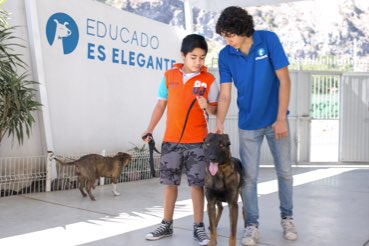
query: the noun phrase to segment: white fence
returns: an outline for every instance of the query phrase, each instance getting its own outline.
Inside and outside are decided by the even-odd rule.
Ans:
[[[56,167],[57,173],[57,177],[51,180],[47,180],[47,168],[48,156],[28,157],[0,158],[0,185],[1,197],[14,195],[18,195],[39,192],[45,192],[47,187],[51,187],[51,191],[58,190],[65,190],[74,189],[79,186],[74,166],[63,166],[57,163],[53,163]],[[128,166],[123,169],[118,181],[119,182],[128,182],[153,178],[151,176],[149,161],[149,152],[142,152],[140,153],[129,153],[132,155],[132,159]],[[160,163],[158,154],[154,154],[154,163],[156,174],[156,178],[159,174],[159,169]],[[81,155],[66,156],[58,157],[67,161],[78,159]],[[99,179],[99,185],[107,184],[111,184],[111,178]]]
[[[23,194],[36,192],[40,192],[45,190],[46,180],[46,156],[33,156],[29,157],[16,157],[0,158],[0,187],[1,197],[5,196]]]

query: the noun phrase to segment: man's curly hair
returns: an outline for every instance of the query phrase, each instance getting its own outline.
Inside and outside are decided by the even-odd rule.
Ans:
[[[252,16],[248,14],[246,10],[240,7],[232,6],[223,10],[216,24],[216,33],[220,35],[228,35],[235,34],[239,36],[244,36],[251,37],[254,32],[254,24]]]

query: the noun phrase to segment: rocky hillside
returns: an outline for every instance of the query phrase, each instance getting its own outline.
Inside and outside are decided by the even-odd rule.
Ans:
[[[309,1],[300,1],[293,3],[263,6],[259,7],[250,7],[246,9],[254,16],[256,29],[266,29],[274,31],[278,34],[290,58],[301,59],[323,57],[328,57],[351,58],[355,56],[359,58],[369,58],[369,0],[311,0]],[[152,0],[148,1],[140,0],[96,0],[123,10],[124,10],[169,24],[185,28],[183,4],[182,0]],[[213,50],[214,54],[224,45],[223,40],[214,31],[214,27],[219,13],[209,12],[195,8],[193,9],[194,23],[194,31],[207,37]]]

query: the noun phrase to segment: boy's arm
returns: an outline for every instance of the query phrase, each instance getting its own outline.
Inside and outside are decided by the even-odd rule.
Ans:
[[[208,97],[207,99],[202,97],[197,97],[198,101],[198,102],[201,108],[206,110],[207,114],[211,115],[215,115],[217,112],[217,103],[219,96],[219,89],[218,85],[214,80],[209,89]]]
[[[217,105],[212,105],[209,103],[208,102],[206,109],[206,111],[209,113],[207,114],[216,115],[217,111]]]
[[[208,114],[215,115],[217,111],[217,107],[216,105],[212,105],[211,103],[207,101],[205,97],[198,96],[197,99],[197,100],[199,104],[200,108],[205,109]]]
[[[146,131],[142,134],[142,136],[146,135],[148,133],[153,133],[154,130],[156,126],[160,120],[163,115],[166,108],[167,102],[168,101],[164,100],[159,99],[154,109],[152,114],[151,119],[148,126]]]

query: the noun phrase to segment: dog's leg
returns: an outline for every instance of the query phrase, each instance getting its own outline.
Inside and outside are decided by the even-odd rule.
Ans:
[[[99,180],[97,179],[96,179],[92,187],[94,190],[98,184]]]
[[[222,202],[218,202],[216,203],[217,207],[216,205],[217,209],[216,214],[215,226],[218,227],[218,224],[220,220],[223,210],[223,207]]]
[[[213,199],[212,201],[208,200],[207,208],[208,212],[209,221],[210,231],[210,240],[208,244],[208,246],[213,246],[217,245],[217,228],[216,215],[217,217],[216,211],[215,202]]]
[[[237,201],[235,202],[229,203],[229,210],[231,230],[229,241],[229,246],[236,246],[236,236],[237,230],[238,212],[238,205]]]
[[[87,180],[86,185],[86,189],[89,196],[91,200],[96,201],[96,199],[92,193],[91,190],[93,185],[95,181],[95,179],[91,180]]]
[[[112,191],[115,196],[119,196],[120,194],[121,193],[117,192],[116,188],[117,184],[117,178],[116,177],[112,177],[112,182],[113,190]]]
[[[246,209],[243,205],[242,208],[242,213],[244,225],[246,222],[246,216],[247,218],[246,213]],[[240,194],[241,200],[244,201],[244,198],[241,191],[239,192]]]
[[[87,194],[84,190],[83,188],[85,187],[87,181],[83,178],[80,176],[78,177],[79,185],[79,189],[83,197],[86,197],[87,195]]]

